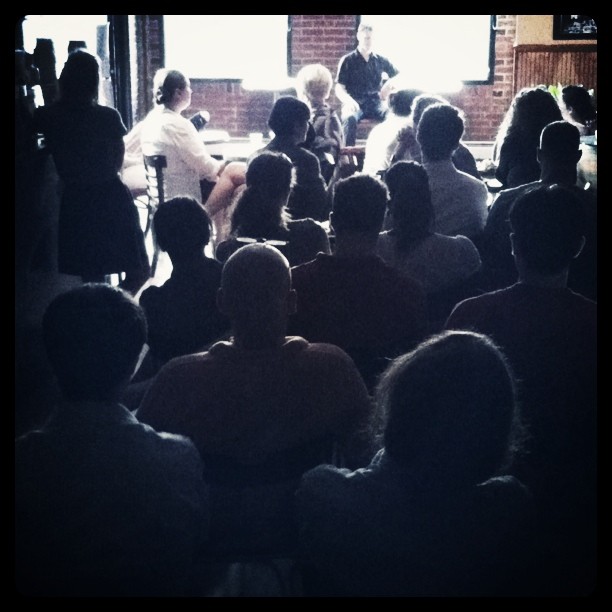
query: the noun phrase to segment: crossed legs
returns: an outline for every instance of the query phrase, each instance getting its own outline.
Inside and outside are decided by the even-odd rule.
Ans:
[[[246,179],[246,163],[242,162],[230,162],[223,170],[213,188],[205,204],[205,207],[210,217],[213,224],[213,242],[215,245],[220,243],[228,236],[231,219],[231,215],[235,203],[236,197],[243,187]]]

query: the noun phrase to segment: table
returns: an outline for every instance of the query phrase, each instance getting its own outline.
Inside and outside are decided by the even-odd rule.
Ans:
[[[270,140],[265,138],[260,141],[252,140],[248,138],[230,138],[228,134],[227,139],[222,138],[220,134],[214,134],[204,135],[205,129],[202,135],[207,149],[212,156],[221,159],[231,161],[247,161],[250,156],[257,150],[263,148]],[[224,132],[218,130],[215,132]]]

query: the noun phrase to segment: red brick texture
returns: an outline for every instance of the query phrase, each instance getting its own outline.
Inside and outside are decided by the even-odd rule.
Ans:
[[[489,141],[494,139],[499,125],[512,99],[513,91],[513,44],[515,39],[516,15],[497,15],[494,81],[491,85],[465,85],[461,91],[448,96],[449,101],[464,110],[466,121],[465,140],[480,140]],[[192,107],[187,113],[206,108],[211,114],[210,128],[225,129],[234,137],[244,136],[253,131],[267,132],[267,118],[274,101],[274,94],[270,92],[251,92],[243,90],[239,82],[229,81],[192,80]],[[291,76],[295,75],[303,65],[310,63],[322,63],[335,74],[340,57],[356,46],[355,32],[357,15],[292,15]],[[150,39],[148,47],[153,53],[149,60],[147,79],[151,79],[160,61],[158,46],[161,29],[160,16],[148,16],[146,22]],[[338,105],[333,93],[329,102],[333,105]]]

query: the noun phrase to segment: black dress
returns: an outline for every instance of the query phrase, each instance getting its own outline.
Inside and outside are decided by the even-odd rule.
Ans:
[[[120,180],[116,165],[117,147],[127,131],[118,112],[114,109],[96,104],[73,104],[59,102],[36,110],[35,116],[36,129],[44,135],[46,145],[51,153],[60,179],[61,197],[58,237],[58,270],[62,273],[83,276],[94,276],[148,269],[148,260],[138,215],[129,188]]]

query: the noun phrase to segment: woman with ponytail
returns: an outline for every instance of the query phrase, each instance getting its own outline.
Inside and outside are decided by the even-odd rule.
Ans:
[[[215,243],[221,241],[226,235],[225,219],[236,190],[245,183],[245,164],[240,162],[229,163],[216,159],[210,155],[192,122],[180,114],[190,107],[192,91],[189,80],[184,74],[177,70],[159,69],[155,75],[153,91],[155,107],[144,120],[141,131],[141,143],[143,155],[165,155],[168,167],[164,171],[166,199],[181,196],[192,197],[204,204],[215,228]],[[215,184],[205,203],[203,199],[200,182],[203,178]]]
[[[245,244],[258,241],[268,242],[281,250],[292,266],[307,262],[315,258],[318,252],[330,253],[329,239],[322,225],[311,218],[292,219],[287,210],[287,204],[293,183],[292,174],[293,165],[288,156],[283,153],[263,150],[250,160],[246,173],[246,188],[240,195],[232,215],[230,238],[217,246],[216,257],[222,263],[236,250]]]

